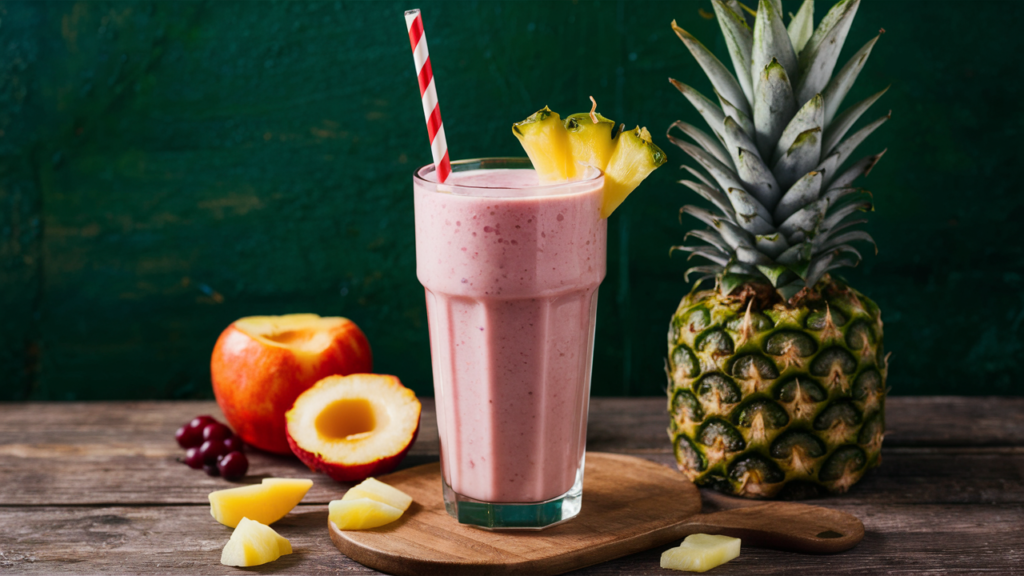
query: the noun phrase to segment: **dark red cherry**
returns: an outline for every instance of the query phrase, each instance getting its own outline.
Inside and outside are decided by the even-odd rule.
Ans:
[[[200,445],[203,441],[202,430],[185,425],[179,428],[175,433],[175,438],[178,444],[183,448],[191,448]]]
[[[178,460],[193,469],[200,469],[205,464],[199,454],[199,447],[191,447],[186,450],[185,457]]]
[[[209,476],[219,476],[219,467],[215,464],[204,464],[202,468]]]
[[[237,451],[233,451],[222,457],[218,461],[217,466],[221,475],[226,479],[232,480],[244,477],[248,468],[248,460],[244,453]]]
[[[221,441],[232,436],[233,435],[230,429],[226,426],[217,422],[208,424],[202,428],[202,438],[207,441],[214,440]]]
[[[229,452],[236,452],[234,451],[242,452],[244,448],[245,444],[242,439],[234,435],[223,440],[223,443],[228,451]]]
[[[205,465],[216,465],[217,457],[228,453],[228,452],[222,440],[206,440],[199,448],[199,456]]]
[[[194,418],[187,424],[188,427],[197,429],[201,432],[206,425],[217,422],[216,419],[209,415],[202,415]]]

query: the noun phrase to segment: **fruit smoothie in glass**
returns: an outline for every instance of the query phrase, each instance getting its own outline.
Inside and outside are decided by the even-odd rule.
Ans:
[[[425,288],[446,507],[459,522],[492,528],[540,528],[572,518],[580,511],[584,454],[598,287],[605,275],[607,220],[600,217],[604,178],[595,168],[576,181],[541,185],[528,159],[486,159],[452,163],[453,172],[445,184],[437,184],[433,164],[417,170],[414,179],[417,276]]]

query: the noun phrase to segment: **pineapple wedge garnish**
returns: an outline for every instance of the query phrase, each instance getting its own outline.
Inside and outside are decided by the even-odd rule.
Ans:
[[[570,115],[563,123],[557,114],[546,107],[513,126],[513,132],[522,144],[542,183],[561,182],[581,177],[587,165],[603,170],[605,177],[601,216],[606,219],[652,171],[666,162],[666,155],[653,141],[645,127],[623,132],[615,130],[615,122],[604,117],[594,111]]]
[[[660,564],[661,568],[685,571],[698,572],[704,572],[723,564],[739,556],[741,544],[740,539],[720,535],[692,534],[685,539],[679,547],[672,548],[663,552]]]
[[[524,120],[513,125],[513,133],[520,141],[531,161],[542,183],[559,182],[579,177],[579,168],[573,160],[570,152],[568,134],[558,113],[552,111],[546,106]]]
[[[574,161],[602,169],[607,165],[615,150],[617,141],[616,123],[599,114],[577,113],[567,117],[564,123],[568,135],[570,152]]]
[[[289,541],[278,534],[271,528],[256,521],[243,517],[238,523],[227,544],[222,551],[221,562],[225,566],[248,567],[260,565],[276,560],[281,556],[292,553],[292,548]]]
[[[653,143],[648,129],[639,127],[622,133],[618,136],[616,148],[604,170],[606,174],[601,216],[606,219],[648,175],[667,161],[665,153]]]

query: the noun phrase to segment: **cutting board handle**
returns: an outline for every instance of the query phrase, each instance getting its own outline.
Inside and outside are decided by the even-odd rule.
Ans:
[[[684,536],[695,533],[718,534],[740,538],[744,545],[815,554],[829,554],[841,552],[853,548],[864,537],[864,527],[861,521],[850,514],[822,507],[786,502],[770,502],[714,512],[695,515],[680,526]]]

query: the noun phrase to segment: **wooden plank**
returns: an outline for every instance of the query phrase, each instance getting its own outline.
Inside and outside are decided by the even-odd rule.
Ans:
[[[11,446],[23,446],[19,450],[29,450],[29,446],[71,446],[84,457],[95,450],[99,453],[124,449],[128,446],[137,451],[155,450],[168,453],[181,452],[173,437],[175,430],[196,416],[208,414],[226,423],[223,414],[214,401],[142,401],[138,402],[74,402],[58,403],[40,402],[18,403],[0,403],[0,446],[0,450],[12,451]],[[412,453],[438,454],[436,419],[433,398],[420,399],[423,406],[420,432]]]
[[[171,437],[175,427],[201,412],[221,416],[213,402],[143,402],[137,403],[0,404],[0,503],[11,505],[58,504],[131,504],[204,503],[208,492],[228,485],[223,479],[209,477],[175,462],[182,453]],[[935,502],[963,503],[1024,502],[1024,447],[922,448],[893,446],[887,441],[882,468],[872,471],[848,494],[837,500],[879,504]],[[654,399],[596,399],[592,404],[588,445],[590,449],[639,455],[672,467],[675,461],[657,431],[662,416]],[[320,504],[340,496],[347,486],[309,472],[297,460],[250,451],[250,482],[265,476],[309,477],[316,481],[306,500]],[[417,465],[437,459],[436,423],[431,399],[425,399],[421,433],[402,467]],[[1002,442],[1013,438],[1012,431],[992,424],[978,433]],[[927,409],[915,410],[915,398],[889,409],[927,414]],[[1013,402],[1004,403],[1003,419],[1014,421]],[[971,428],[971,424],[951,417],[949,426]],[[966,404],[987,399],[963,399]],[[924,426],[919,434],[927,439]]]
[[[884,441],[886,446],[1024,446],[1024,397],[983,397],[937,396],[915,397],[898,396],[888,398],[886,408],[887,433]]]
[[[9,505],[54,504],[102,504],[203,503],[210,491],[231,487],[231,483],[185,466],[176,460],[185,452],[173,440],[173,430],[198,414],[210,414],[224,422],[223,415],[214,402],[124,402],[120,403],[37,403],[0,405],[0,503]],[[311,472],[296,459],[248,449],[250,467],[246,482],[257,483],[266,476],[312,478],[316,482],[306,498],[311,502],[326,502],[339,497],[349,485],[336,483],[325,476]],[[413,466],[437,459],[438,448],[436,423],[432,399],[425,399],[418,438],[401,467]]]
[[[0,444],[73,444],[128,443],[135,445],[166,445],[177,427],[199,414],[209,413],[222,417],[214,401],[145,402],[78,403],[34,403],[0,404]],[[884,444],[888,447],[919,446],[1024,446],[1024,398],[999,397],[890,397],[887,404],[888,433]],[[671,451],[666,434],[668,416],[663,398],[597,398],[591,400],[587,447],[598,451],[667,453]],[[436,421],[433,416],[433,398],[423,398],[423,427],[415,448],[425,454],[437,454]]]
[[[69,456],[60,458],[0,457],[0,504],[5,505],[109,505],[204,504],[209,492],[236,485],[188,468],[174,461],[179,452],[131,453],[84,458]],[[825,498],[825,502],[850,502],[881,505],[935,502],[954,503],[1024,503],[1024,452],[1019,449],[987,449],[981,453],[957,449],[912,449],[886,450],[882,467],[871,471],[847,495]],[[325,503],[342,495],[349,485],[332,481],[325,475],[310,473],[299,461],[250,453],[250,474],[244,482],[257,483],[266,476],[312,478],[315,483],[305,500],[310,503]],[[437,460],[437,455],[412,454],[403,461],[401,469]],[[635,455],[675,468],[674,458],[667,454],[636,453]]]
[[[168,573],[211,574],[224,572],[217,559],[231,531],[210,520],[205,494],[227,484],[174,462],[180,453],[171,436],[174,428],[198,413],[219,413],[210,402],[132,403],[0,404],[0,526],[0,567],[18,573]],[[1019,405],[1012,399],[932,399],[892,398],[889,405],[890,427],[903,423],[908,446],[887,442],[882,467],[869,473],[849,494],[811,502],[855,515],[864,522],[868,534],[857,548],[841,555],[821,557],[746,548],[739,559],[715,571],[721,574],[933,574],[973,570],[995,574],[1010,574],[1024,566],[1024,542],[1018,529],[1024,521],[1024,450],[1014,429],[1001,423],[1020,422]],[[308,473],[296,460],[251,453],[253,482],[263,475],[315,477],[316,483],[303,506],[274,526],[296,546],[297,553],[254,572],[329,574],[372,574],[332,549],[326,528],[326,501],[339,497],[347,486]],[[658,445],[664,405],[659,399],[596,399],[592,405],[590,442],[672,466],[673,456]],[[661,548],[589,568],[577,574],[665,574],[657,567]],[[437,449],[431,400],[426,400],[422,435],[404,466],[436,460]],[[704,492],[705,501],[717,501],[715,495]],[[895,409],[909,416],[892,418]]]
[[[759,502],[752,506],[701,513],[700,492],[682,475],[639,458],[593,451],[586,458],[587,493],[582,511],[569,523],[538,533],[483,531],[472,527],[455,525],[446,512],[440,489],[441,475],[437,462],[390,475],[381,479],[413,497],[416,504],[401,520],[378,531],[340,531],[332,524],[330,537],[339,550],[359,562],[388,573],[412,576],[448,576],[493,573],[527,575],[558,574],[681,540],[691,533],[720,534],[742,538],[750,545],[819,554],[839,553],[855,547],[865,535],[862,523],[854,516],[826,508],[792,502]],[[831,537],[818,536],[829,532]]]
[[[213,521],[205,507],[154,507],[87,507],[0,508],[0,568],[21,574],[69,574],[100,573],[114,575],[152,573],[223,574],[226,569],[219,564],[220,551],[232,530]],[[752,576],[805,574],[860,575],[893,574],[943,574],[970,571],[1002,575],[1020,573],[1024,556],[1019,527],[1024,521],[1024,505],[898,505],[882,507],[847,504],[833,507],[861,518],[867,531],[864,539],[855,549],[835,556],[815,556],[746,547],[738,559],[716,570],[715,574]],[[295,553],[270,564],[248,570],[257,573],[294,574],[377,574],[336,552],[328,537],[326,505],[301,506],[272,527],[292,542]],[[658,568],[658,558],[667,546],[574,572],[578,575],[673,574]]]

